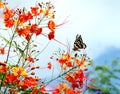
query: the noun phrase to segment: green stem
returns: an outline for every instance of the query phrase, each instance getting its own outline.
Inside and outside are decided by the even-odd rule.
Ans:
[[[10,52],[11,47],[12,43],[14,37],[16,32],[14,32],[11,39],[10,44],[8,50],[8,52],[6,62],[7,63],[9,58]]]
[[[14,30],[14,32],[11,38],[10,43],[8,50],[7,58],[6,59],[6,63],[7,63],[9,58],[10,52],[11,47],[12,43],[14,37],[16,32]],[[4,82],[1,82],[0,85],[0,91],[3,83]],[[2,80],[4,80],[5,76],[6,75],[3,75]]]
[[[28,53],[30,42],[31,39],[33,34],[30,36],[30,39],[27,43],[27,44],[23,50],[24,52],[26,49],[26,56],[25,56],[26,58]],[[20,57],[19,57],[17,65],[19,65],[20,61],[22,57],[22,53]],[[22,65],[23,67],[25,63],[26,61],[26,59],[24,63],[23,61],[23,65]]]
[[[7,89],[7,85],[4,91],[4,94],[6,94]]]
[[[74,69],[78,67],[76,66],[72,68],[65,72],[60,75],[59,75],[56,77],[52,79],[46,83],[46,86],[55,80],[63,76]]]
[[[4,80],[6,74],[2,75],[2,82],[0,84],[0,90],[1,92],[1,88],[3,84]]]

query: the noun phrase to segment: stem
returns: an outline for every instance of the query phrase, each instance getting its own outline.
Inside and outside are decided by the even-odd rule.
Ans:
[[[6,62],[7,63],[9,58],[11,46],[12,44],[12,42],[16,32],[14,32],[11,39],[9,49],[8,47],[8,52]]]
[[[11,46],[12,44],[12,42],[16,32],[14,30],[14,32],[11,38],[10,43],[8,50],[7,59],[6,57],[6,62],[4,63],[7,63],[9,58]],[[0,91],[3,83],[4,82],[1,82],[0,85]],[[5,75],[3,75],[2,80],[5,78]],[[6,90],[5,91],[6,93]]]
[[[4,94],[6,94],[7,89],[7,85],[4,91]]]
[[[66,74],[76,68],[78,67],[76,66],[72,68],[65,72],[60,75],[59,75],[56,77],[52,79],[46,83],[46,86],[52,82],[60,77],[64,76]]]
[[[33,33],[30,37],[30,39],[27,43],[27,44],[24,49],[23,51],[27,50],[26,53],[26,58],[27,56],[29,47],[30,41],[32,37]],[[22,53],[20,57],[19,57],[17,65],[19,65],[19,63],[22,57]],[[26,59],[24,63],[23,61],[23,65],[22,65],[23,67],[25,62],[26,62]]]
[[[0,83],[0,92],[1,90],[1,86],[2,88],[3,81]],[[2,75],[2,80],[5,80],[4,79],[6,74],[4,75]]]

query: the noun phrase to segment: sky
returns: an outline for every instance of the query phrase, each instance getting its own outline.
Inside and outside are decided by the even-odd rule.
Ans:
[[[9,2],[12,8],[17,6],[22,7],[24,6],[27,7],[35,5],[38,2],[42,2],[50,1],[55,5],[56,15],[55,20],[57,24],[61,23],[64,21],[68,22],[67,23],[60,27],[56,29],[56,39],[60,41],[65,44],[67,43],[67,39],[68,40],[71,46],[72,47],[73,47],[73,43],[75,39],[76,34],[78,34],[82,35],[83,40],[87,45],[87,47],[86,52],[91,56],[89,57],[95,58],[97,57],[110,47],[112,46],[116,48],[120,48],[119,42],[120,38],[119,39],[120,25],[120,1],[118,0],[63,0],[65,1],[59,0],[17,0],[13,0]],[[50,44],[53,45],[55,44]],[[57,48],[57,43],[56,46]]]

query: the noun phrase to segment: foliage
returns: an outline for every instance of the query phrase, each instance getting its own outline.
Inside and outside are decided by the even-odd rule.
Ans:
[[[60,70],[60,74],[46,82],[43,79],[36,75],[34,71],[37,70],[44,69],[48,69],[48,71],[53,68],[53,63],[51,63],[48,59],[48,61],[47,65],[43,67],[43,64],[39,65],[39,66],[34,64],[39,62],[39,58],[38,56],[42,53],[39,49],[39,45],[36,41],[38,37],[45,36],[49,41],[54,40],[62,44],[62,43],[56,40],[55,38],[55,34],[56,28],[64,23],[60,24],[57,25],[54,20],[55,14],[54,6],[49,2],[43,3],[44,2],[39,3],[34,6],[30,7],[29,12],[26,8],[21,9],[17,8],[18,9],[12,9],[10,8],[5,0],[0,0],[0,8],[2,11],[3,16],[1,16],[2,25],[1,23],[2,28],[0,28],[0,37],[1,41],[0,46],[0,77],[0,93],[4,94],[8,93],[9,94],[46,94],[50,93],[55,94],[78,94],[83,93],[84,88],[88,85],[86,83],[87,79],[84,72],[88,70],[87,65],[90,65],[90,60],[87,55],[88,54],[78,52],[74,53],[74,51],[69,49],[66,51],[61,50],[61,49],[56,52],[51,56],[51,60],[52,60],[59,65]],[[55,88],[49,89],[47,89],[47,86],[52,82],[58,79],[61,78],[61,82],[56,85]],[[69,45],[65,46],[69,48]]]
[[[120,90],[119,87],[120,89],[120,75],[119,77],[120,73],[120,68],[119,70],[120,64],[120,60],[118,59],[116,59],[111,62],[104,62],[104,65],[98,65],[96,66],[94,65],[95,70],[94,68],[94,74],[90,73],[89,76],[90,77],[92,78],[92,82],[91,80],[90,85],[98,88],[97,90],[92,88],[93,89],[89,88],[88,91],[89,92],[96,94],[119,94]],[[93,75],[95,76],[92,76]]]

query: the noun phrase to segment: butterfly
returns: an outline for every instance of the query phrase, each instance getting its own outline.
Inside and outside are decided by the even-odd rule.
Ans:
[[[75,51],[81,51],[78,49],[85,49],[87,47],[85,43],[83,43],[82,36],[78,34],[77,33],[76,38],[74,42],[74,46],[73,49]]]

